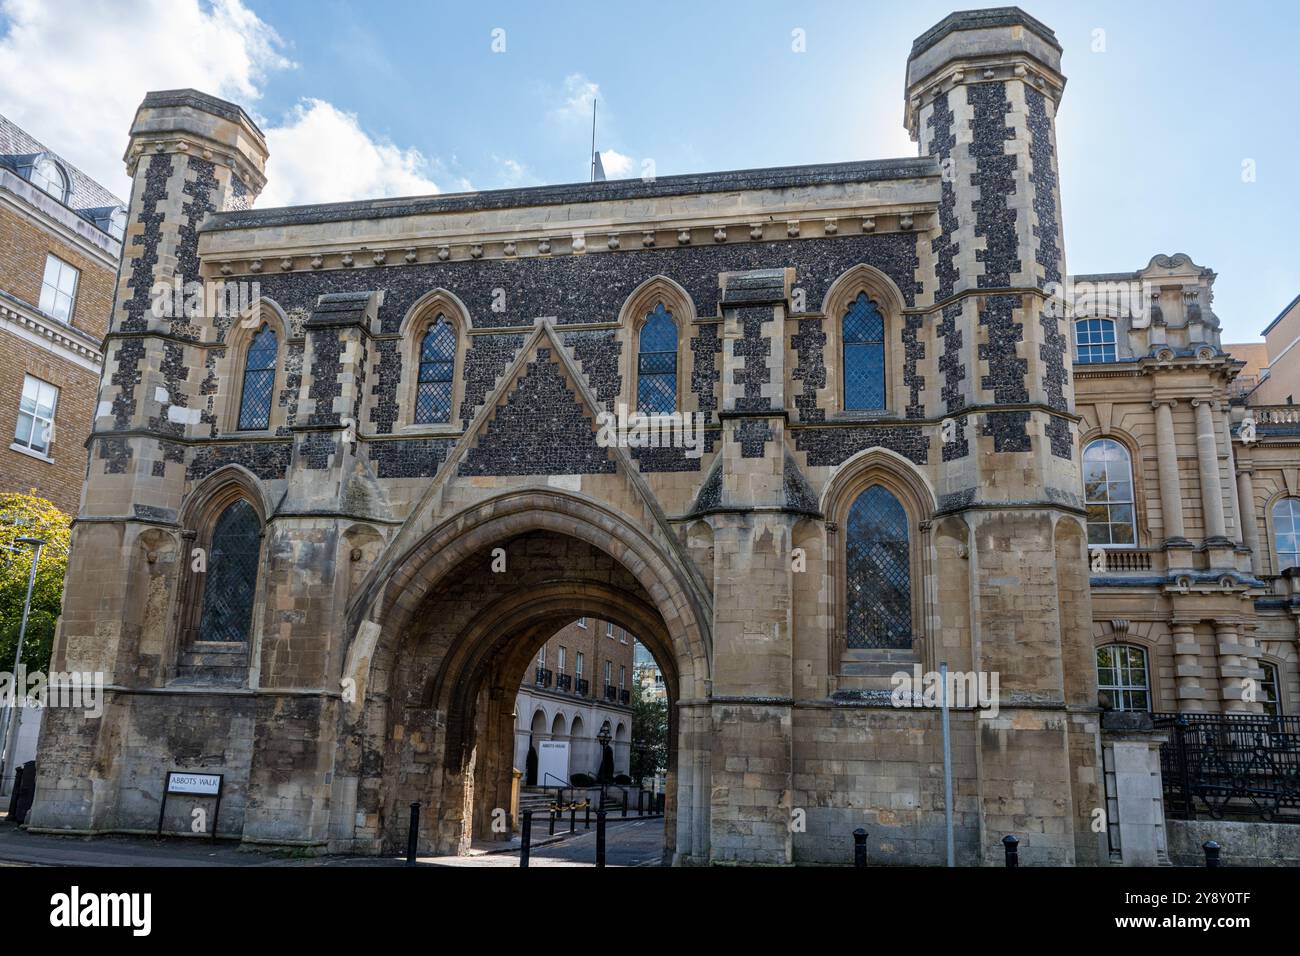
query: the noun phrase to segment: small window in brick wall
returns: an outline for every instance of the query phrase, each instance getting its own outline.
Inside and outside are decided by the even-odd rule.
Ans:
[[[54,418],[59,395],[59,388],[29,375],[25,377],[16,426],[15,444],[48,457],[54,429]]]

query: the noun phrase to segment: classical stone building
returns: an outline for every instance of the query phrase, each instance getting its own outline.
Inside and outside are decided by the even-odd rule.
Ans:
[[[267,151],[261,133],[239,107],[187,90],[148,94],[136,116],[126,160],[134,179],[131,214],[54,666],[105,672],[111,689],[101,721],[52,710],[43,735],[33,827],[90,832],[153,829],[164,771],[180,767],[226,774],[219,833],[245,841],[375,854],[403,844],[408,804],[423,802],[421,846],[447,853],[489,836],[492,809],[510,806],[516,692],[555,630],[583,614],[631,630],[656,656],[672,707],[665,846],[677,863],[843,861],[860,825],[874,862],[942,863],[946,852],[940,714],[890,697],[896,671],[940,667],[999,678],[995,709],[959,699],[951,717],[955,851],[959,864],[1000,862],[1002,835],[1017,833],[1025,863],[1091,865],[1107,860],[1106,836],[1090,826],[1103,797],[1097,643],[1146,641],[1159,659],[1160,705],[1241,707],[1267,616],[1291,627],[1286,578],[1267,596],[1236,533],[1235,471],[1248,457],[1230,441],[1223,395],[1237,364],[1217,349],[1204,275],[1183,258],[1157,262],[1167,320],[1121,338],[1127,361],[1089,365],[1079,388],[1125,389],[1123,400],[1075,397],[1070,317],[1051,307],[1051,291],[1065,276],[1054,122],[1064,83],[1053,31],[1014,7],[954,14],[917,38],[908,60],[904,120],[920,151],[911,158],[255,211]],[[1138,539],[1110,549],[1106,572],[1091,573],[1081,448],[1099,436],[1139,452],[1148,493]],[[601,442],[599,416],[622,406],[689,412],[705,421],[701,449]],[[150,285],[178,277],[214,288],[258,283],[261,305],[248,315],[159,317],[149,308]],[[1130,407],[1156,426],[1127,439]],[[1202,306],[1173,314],[1199,288]]]
[[[85,476],[85,445],[89,436],[102,365],[101,342],[109,324],[126,215],[125,203],[7,118],[0,116],[0,426],[7,440],[0,444],[0,491],[37,492],[71,515],[76,513]]]
[[[1101,692],[1116,708],[1195,713],[1300,713],[1300,680],[1297,670],[1297,603],[1287,568],[1299,563],[1291,515],[1300,515],[1300,417],[1289,406],[1246,406],[1251,390],[1238,388],[1238,376],[1248,363],[1221,346],[1219,322],[1212,309],[1214,273],[1179,254],[1155,256],[1145,268],[1128,273],[1074,277],[1100,300],[1074,315],[1075,402],[1080,416],[1084,487],[1091,544],[1104,552],[1092,569],[1092,607]],[[1269,388],[1280,395],[1296,389],[1300,379],[1284,362],[1275,362]]]

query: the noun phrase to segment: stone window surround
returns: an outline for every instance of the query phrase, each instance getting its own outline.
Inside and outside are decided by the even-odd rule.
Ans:
[[[1279,489],[1267,499],[1262,510],[1267,536],[1267,548],[1272,574],[1276,576],[1282,574],[1281,558],[1277,548],[1277,543],[1274,510],[1279,503],[1290,498],[1300,499],[1299,495],[1284,487]]]
[[[910,399],[903,381],[906,353],[902,335],[904,324],[905,301],[893,281],[881,271],[862,262],[845,271],[828,288],[821,310],[826,341],[824,351],[827,379],[826,389],[833,398],[828,420],[872,420],[901,418]],[[842,328],[843,319],[851,303],[863,292],[877,305],[884,320],[884,340],[885,408],[873,410],[847,410],[845,404]],[[786,320],[816,318],[813,313],[789,313]],[[798,364],[796,356],[787,356],[787,375]],[[787,395],[797,394],[798,383],[786,381]]]
[[[926,631],[929,611],[925,604],[927,589],[927,554],[930,547],[930,524],[935,505],[922,477],[898,455],[874,447],[844,463],[824,496],[823,508],[826,515],[828,575],[834,583],[830,591],[834,627],[830,636],[829,660],[836,673],[844,675],[846,664],[874,660],[925,661],[928,642]],[[849,510],[860,495],[877,483],[893,494],[903,508],[908,521],[909,580],[911,593],[913,640],[910,651],[898,649],[848,649],[847,644],[847,531]]]
[[[1112,640],[1096,645],[1094,652],[1094,667],[1097,672],[1098,690],[1099,695],[1107,689],[1131,690],[1142,689],[1147,695],[1147,712],[1158,712],[1156,706],[1156,690],[1152,683],[1152,660],[1154,649],[1143,643],[1127,639],[1123,641]],[[1096,653],[1106,648],[1136,650],[1142,654],[1144,674],[1144,686],[1123,684],[1111,685],[1102,685],[1100,679],[1100,665],[1096,658]],[[1113,702],[1113,710],[1131,710],[1131,708],[1122,708]]]
[[[1120,550],[1132,550],[1140,548],[1142,539],[1138,527],[1138,515],[1137,511],[1139,491],[1136,479],[1133,449],[1113,434],[1099,434],[1091,437],[1080,445],[1080,455],[1081,467],[1091,446],[1100,442],[1110,441],[1119,446],[1127,457],[1128,483],[1130,487],[1130,500],[1116,502],[1120,505],[1128,504],[1132,511],[1131,522],[1134,540],[1131,544],[1123,543],[1098,543],[1088,542],[1089,549],[1096,548]],[[1093,501],[1087,498],[1087,490],[1085,481],[1084,496],[1085,508],[1091,504],[1110,505],[1110,501]],[[1113,525],[1119,522],[1107,520],[1106,525]],[[1107,484],[1112,479],[1107,478]]]
[[[266,510],[253,479],[232,466],[213,473],[191,496],[183,516],[181,577],[172,638],[168,643],[172,650],[168,660],[168,677],[175,677],[181,656],[189,652],[204,651],[230,654],[245,665],[258,658],[253,648],[261,644],[267,575],[263,573],[268,557]],[[254,509],[262,528],[259,571],[255,588],[248,642],[217,642],[200,640],[199,630],[202,614],[206,576],[193,571],[193,549],[202,548],[210,556],[212,534],[218,519],[235,501],[245,499]]]
[[[690,330],[697,320],[693,301],[681,285],[664,275],[656,275],[646,280],[630,293],[619,313],[616,327],[621,330],[625,343],[621,357],[623,384],[620,390],[620,399],[630,411],[636,410],[638,390],[638,364],[640,333],[654,308],[661,302],[677,328],[676,411],[688,411],[684,406],[690,393],[692,352],[690,346]]]
[[[1087,545],[1090,549],[1094,547],[1119,550],[1142,550],[1152,546],[1152,534],[1149,523],[1148,504],[1150,497],[1145,486],[1146,465],[1142,457],[1140,445],[1133,436],[1112,426],[1106,429],[1094,428],[1085,432],[1081,430],[1078,448],[1081,463],[1084,450],[1092,443],[1100,439],[1111,439],[1120,444],[1129,455],[1130,475],[1134,499],[1135,542],[1131,545]]]
[[[216,410],[216,415],[222,435],[273,435],[287,423],[287,409],[279,404],[279,397],[286,386],[287,373],[285,360],[290,339],[289,325],[275,304],[264,298],[255,322],[247,322],[251,315],[233,323],[226,337],[226,355],[217,363],[216,372],[218,381],[230,382],[230,388],[217,390],[217,401],[224,405]],[[274,380],[268,428],[256,430],[240,430],[239,420],[248,352],[253,338],[264,324],[276,331],[277,349]]]
[[[464,399],[464,369],[469,346],[471,325],[469,313],[461,300],[449,291],[440,288],[432,290],[419,298],[409,309],[400,326],[400,376],[396,391],[398,408],[396,431],[404,435],[458,435],[464,430],[459,423],[459,411]],[[449,421],[441,423],[415,423],[415,410],[418,382],[420,349],[424,336],[436,322],[441,315],[456,335],[456,346],[452,374]]]

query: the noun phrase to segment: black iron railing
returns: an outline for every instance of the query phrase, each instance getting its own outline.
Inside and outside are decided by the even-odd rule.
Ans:
[[[1167,815],[1177,818],[1193,819],[1201,811],[1216,819],[1240,815],[1270,820],[1281,817],[1300,818],[1300,718],[1262,715],[1152,714],[1156,727],[1169,732],[1169,740],[1161,746],[1161,766]]]
[[[630,692],[626,689],[621,689],[619,693],[619,702],[625,705],[629,703],[630,699]]]
[[[538,667],[536,670],[536,678],[535,676],[536,685],[540,687],[549,687],[552,679],[552,670]]]
[[[587,696],[589,689],[589,680],[582,678],[577,678],[576,680],[575,693],[580,696]]]
[[[555,679],[557,690],[566,691],[570,690],[572,679],[571,675],[565,674],[558,674]]]
[[[605,698],[610,701],[613,702],[617,700],[618,691],[617,687],[610,685],[605,685]]]

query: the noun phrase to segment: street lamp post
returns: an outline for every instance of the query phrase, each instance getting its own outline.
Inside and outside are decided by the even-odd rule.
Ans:
[[[9,706],[9,713],[5,725],[3,747],[0,751],[0,784],[5,779],[17,744],[17,729],[20,699],[17,684],[35,580],[41,551],[45,543],[43,539],[32,537],[18,537],[15,543],[28,545],[34,548],[15,655],[13,671],[12,696]]]

